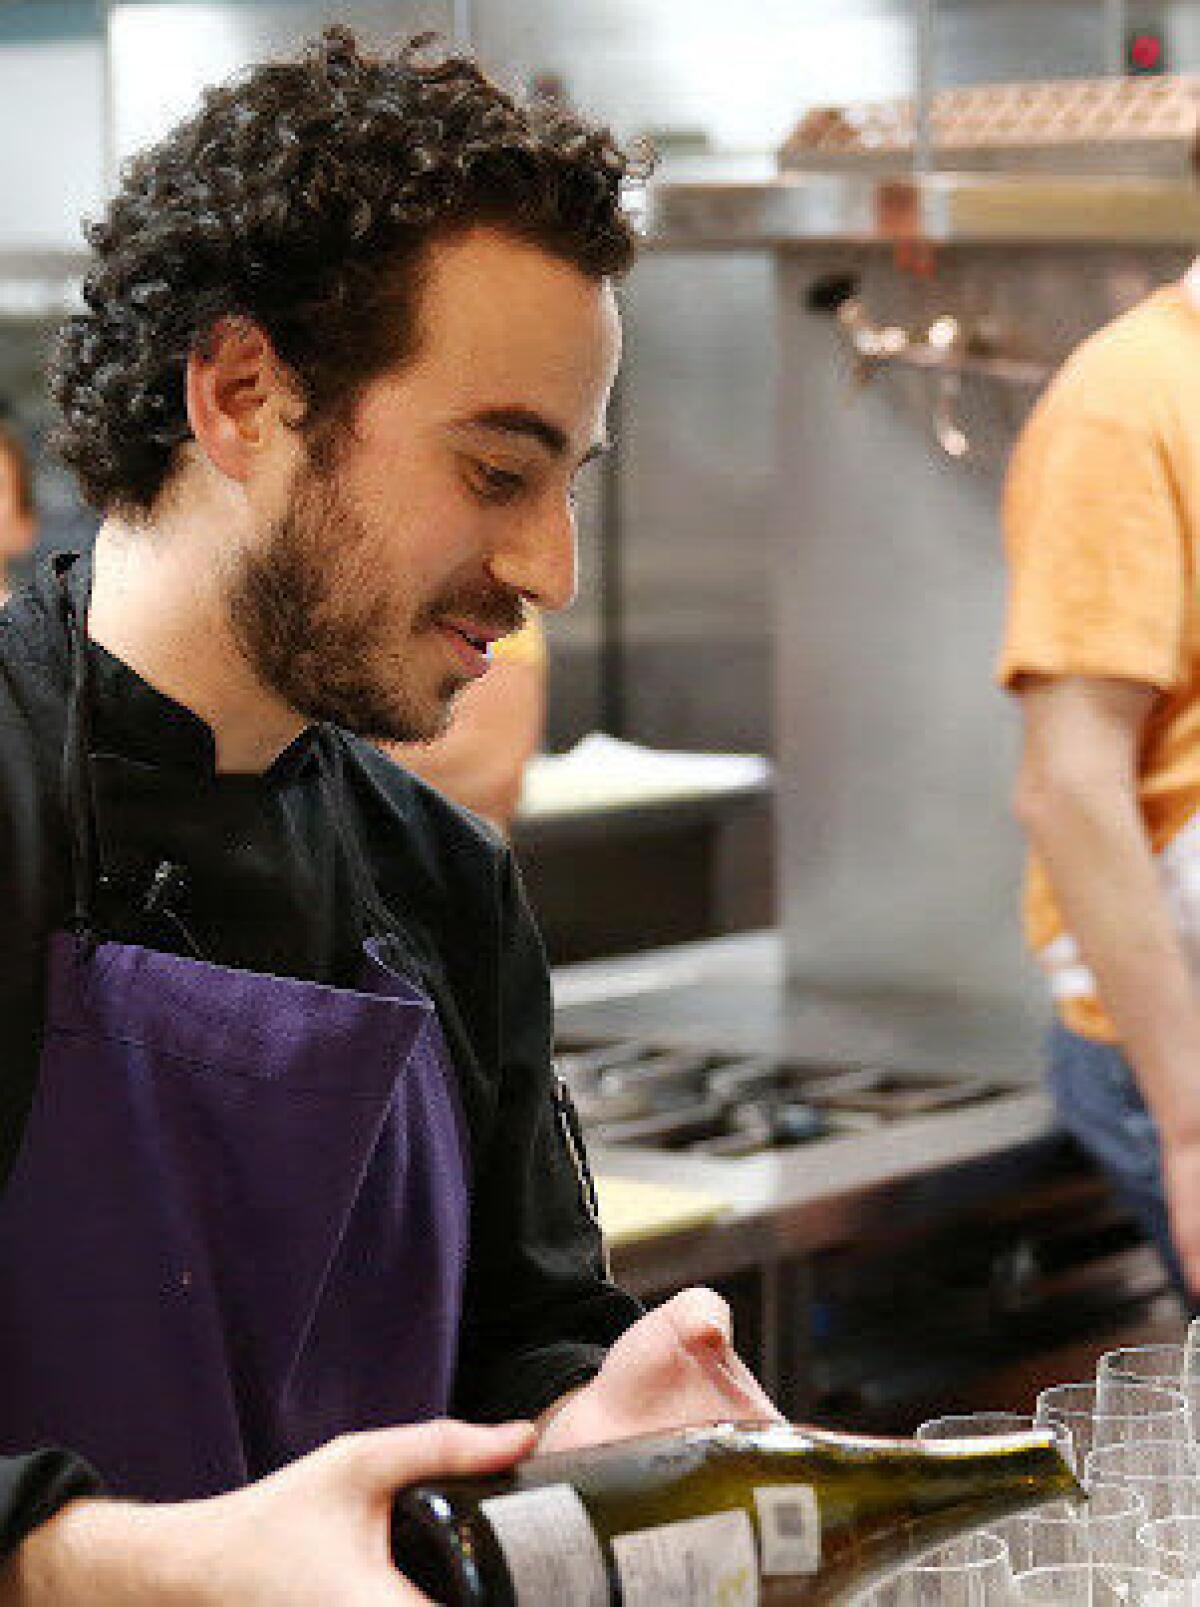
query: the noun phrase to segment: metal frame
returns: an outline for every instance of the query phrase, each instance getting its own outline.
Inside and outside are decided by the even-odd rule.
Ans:
[[[914,101],[915,105],[915,137],[913,151],[913,171],[917,174],[929,173],[934,167],[931,132],[931,111],[936,82],[936,48],[937,0],[915,0],[916,49],[915,54],[916,75]],[[1106,70],[1110,76],[1122,76],[1125,68],[1125,35],[1127,23],[1127,0],[1100,0]]]
[[[1200,194],[1192,183],[1130,177],[1055,176],[1048,174],[936,173],[919,177],[844,173],[783,174],[766,183],[651,183],[645,206],[645,244],[658,249],[750,249],[838,243],[891,246],[913,240],[959,245],[1097,244],[1195,247],[1200,240]]]

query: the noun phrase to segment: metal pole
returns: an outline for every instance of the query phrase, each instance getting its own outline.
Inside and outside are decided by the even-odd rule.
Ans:
[[[452,0],[452,33],[454,44],[459,47],[470,50],[474,44],[474,21],[472,0]]]
[[[101,152],[103,193],[106,201],[116,188],[117,178],[117,156],[114,47],[112,13],[112,0],[97,0],[98,19],[102,33],[102,147]]]
[[[1105,39],[1105,70],[1111,76],[1122,76],[1125,68],[1125,41],[1127,21],[1126,0],[1103,0]]]
[[[621,442],[625,417],[625,381],[618,376],[611,393],[608,411],[608,425],[613,444],[602,460],[603,485],[599,539],[600,683],[600,729],[617,738],[625,734],[627,710],[626,686],[625,597],[622,504]]]
[[[915,174],[928,173],[933,168],[932,129],[931,124],[935,74],[934,48],[935,44],[936,0],[916,0],[916,38],[913,167]]]

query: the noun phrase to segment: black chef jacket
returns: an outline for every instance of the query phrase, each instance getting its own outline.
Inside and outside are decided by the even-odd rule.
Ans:
[[[563,1124],[551,1066],[551,1009],[545,957],[510,854],[484,827],[362,741],[330,725],[309,726],[261,776],[216,774],[210,727],[94,643],[90,645],[93,754],[117,754],[141,768],[139,793],[115,819],[103,809],[103,765],[98,766],[100,878],[97,906],[102,937],[185,953],[192,942],[207,961],[342,986],[355,986],[367,925],[347,860],[345,831],[360,845],[417,980],[434,999],[456,1068],[470,1136],[472,1219],[453,1412],[475,1421],[532,1415],[595,1372],[605,1348],[640,1313],[636,1303],[607,1280],[599,1235]],[[56,582],[49,564],[0,613],[0,1182],[8,1176],[27,1120],[39,1062],[47,937],[65,923],[71,907],[70,855],[61,780],[69,663]],[[0,1458],[0,1555],[71,1496],[95,1487],[89,1469],[69,1454],[44,1452]],[[68,582],[80,608],[90,585],[88,560],[79,559]],[[342,799],[343,832],[332,821],[332,797]]]

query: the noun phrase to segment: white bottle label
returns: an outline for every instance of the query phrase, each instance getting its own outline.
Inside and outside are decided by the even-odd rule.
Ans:
[[[819,1506],[815,1490],[807,1485],[786,1484],[755,1487],[754,1498],[758,1517],[762,1554],[762,1571],[765,1576],[814,1574],[819,1571],[821,1560],[821,1527]]]
[[[612,1541],[624,1607],[759,1607],[759,1571],[752,1524],[747,1512],[738,1509],[627,1533]]]
[[[600,1545],[584,1505],[574,1488],[563,1483],[488,1498],[479,1504],[492,1529],[504,1555],[519,1607],[608,1607],[610,1597],[606,1570]]]

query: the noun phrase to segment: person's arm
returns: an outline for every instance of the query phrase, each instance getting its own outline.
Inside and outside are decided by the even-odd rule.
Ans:
[[[507,836],[519,802],[525,768],[541,743],[545,711],[545,677],[543,661],[529,658],[497,659],[482,680],[469,687],[459,698],[445,734],[430,743],[388,744],[385,749],[394,759],[458,803],[486,819]]]
[[[511,857],[506,863],[507,907],[502,943],[505,956],[500,1017],[504,1072],[490,1140],[480,1160],[454,1410],[467,1417],[538,1416],[542,1450],[557,1450],[724,1419],[765,1419],[778,1414],[733,1349],[728,1309],[721,1297],[706,1289],[687,1289],[649,1314],[609,1280],[580,1134],[563,1130],[568,1114],[555,1094],[550,1057],[550,1001],[545,962]]]
[[[1017,814],[1052,883],[1068,926],[1093,974],[1160,1133],[1172,1236],[1189,1286],[1200,1292],[1200,996],[1169,910],[1137,800],[1137,759],[1145,723],[1160,695],[1152,687],[1124,681],[1086,677],[1024,678],[1018,687],[1025,731],[1016,798]]]
[[[532,1449],[533,1426],[517,1422],[490,1429],[449,1422],[437,1422],[342,1437],[271,1477],[227,1495],[179,1504],[145,1505],[84,1499],[73,1502],[32,1532],[0,1572],[0,1607],[277,1607],[327,1607],[335,1601],[353,1601],[357,1607],[399,1607],[427,1601],[392,1565],[389,1546],[390,1511],[397,1489],[430,1476],[490,1472],[506,1467]]]
[[[552,1007],[545,955],[511,852],[501,862],[496,950],[499,956],[494,1042],[479,1046],[492,1065],[492,1107],[485,1130],[476,1131],[470,1261],[467,1270],[453,1411],[468,1420],[535,1416],[598,1372],[608,1347],[642,1314],[639,1304],[609,1279],[599,1227],[591,1208],[586,1160],[576,1133],[567,1134],[569,1116],[555,1082],[552,1063]]]

